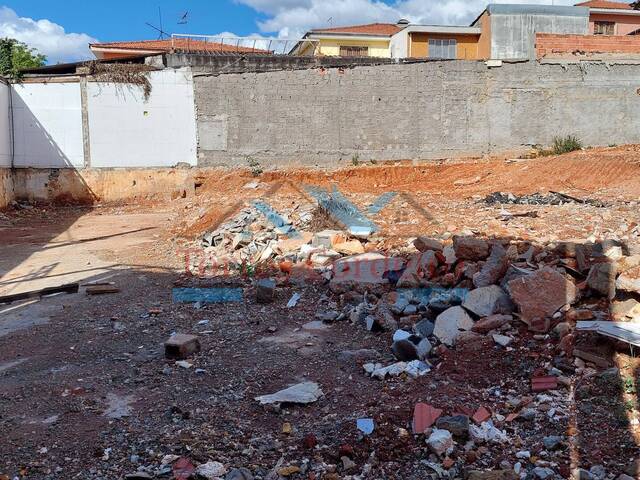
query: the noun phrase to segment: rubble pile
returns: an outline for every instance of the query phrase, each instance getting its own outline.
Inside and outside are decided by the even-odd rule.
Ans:
[[[570,203],[579,203],[591,205],[597,207],[604,207],[607,205],[599,200],[591,199],[581,199],[557,192],[551,192],[544,194],[540,193],[536,193],[525,195],[518,195],[508,192],[493,192],[485,197],[483,201],[488,205],[497,204],[530,205],[562,205]]]

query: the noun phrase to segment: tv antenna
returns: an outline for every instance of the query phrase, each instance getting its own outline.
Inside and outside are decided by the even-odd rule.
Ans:
[[[163,30],[162,15],[161,9],[162,8],[158,7],[159,22],[159,26],[156,26],[148,22],[145,22],[146,25],[153,29],[157,31],[159,35],[157,40],[161,40],[165,38],[169,38],[170,36],[171,35]]]
[[[180,17],[177,23],[177,24],[181,25],[189,23],[188,22],[188,17],[189,11],[185,11]]]

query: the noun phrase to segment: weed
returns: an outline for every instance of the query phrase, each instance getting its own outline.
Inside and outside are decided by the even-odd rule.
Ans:
[[[353,166],[357,166],[360,164],[359,155],[358,153],[354,153],[352,157],[351,162]]]
[[[634,378],[630,377],[626,377],[623,381],[623,388],[624,392],[628,394],[632,394],[636,393],[636,388]]]
[[[582,143],[577,137],[572,135],[570,135],[563,137],[555,137],[553,141],[553,145],[551,150],[554,155],[559,155],[582,149],[583,147]]]
[[[256,177],[262,174],[263,170],[259,162],[255,159],[251,157],[247,157],[247,163],[251,170],[252,176]]]

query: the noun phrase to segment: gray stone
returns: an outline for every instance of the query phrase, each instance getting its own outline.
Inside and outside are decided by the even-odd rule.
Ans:
[[[476,287],[484,287],[498,283],[505,274],[508,268],[509,260],[507,252],[501,244],[494,244],[491,250],[491,254],[482,267],[480,271],[473,275],[473,282]]]
[[[396,358],[401,361],[409,361],[413,360],[418,359],[418,353],[416,345],[408,339],[401,339],[393,342],[392,347],[392,351]]]
[[[615,298],[616,284],[616,267],[614,263],[604,262],[602,263],[597,263],[592,266],[587,277],[587,285],[592,289],[610,299]]]
[[[601,465],[595,465],[591,467],[589,471],[594,478],[596,480],[602,480],[607,476],[605,468]]]
[[[275,291],[276,285],[275,281],[271,279],[261,279],[256,282],[256,298],[257,302],[262,304],[269,303],[273,302],[274,298]]]
[[[236,234],[232,242],[232,249],[234,250],[238,249],[247,245],[251,242],[252,238],[252,233],[243,231]]]
[[[537,467],[533,469],[533,474],[538,478],[541,480],[545,480],[551,478],[555,475],[555,472],[551,469],[547,467]]]
[[[582,468],[575,468],[572,472],[571,478],[574,480],[593,480],[593,477],[590,472]]]
[[[433,429],[431,435],[427,438],[426,442],[431,451],[438,455],[442,455],[450,449],[454,447],[452,436],[450,432],[446,430],[442,430],[437,428]]]
[[[296,403],[303,404],[312,403],[318,400],[323,394],[323,393],[318,384],[313,382],[303,382],[279,391],[273,394],[259,396],[255,398],[258,401],[263,405],[268,404],[291,403]]]
[[[436,426],[437,428],[446,430],[450,432],[453,436],[463,438],[467,438],[469,435],[469,417],[465,415],[456,415],[452,416],[441,417],[437,419]]]
[[[233,469],[225,476],[225,480],[254,480],[252,473],[248,469],[243,467],[238,469]]]
[[[460,260],[469,260],[476,261],[485,259],[489,254],[489,245],[487,241],[480,238],[469,236],[453,236],[453,246],[456,257]]]
[[[627,292],[636,293],[640,293],[640,267],[634,267],[624,272],[620,275],[616,281],[616,288],[623,291]]]
[[[432,335],[435,326],[433,322],[429,320],[424,319],[416,323],[413,328],[416,334],[424,338]]]
[[[200,351],[201,346],[197,336],[188,334],[176,333],[167,340],[164,345],[165,353],[165,357],[169,359],[186,359],[191,355]]]
[[[418,344],[416,348],[417,348],[417,352],[419,360],[423,360],[428,356],[432,349],[432,345],[431,344],[427,338],[423,338]]]
[[[434,330],[433,334],[444,344],[450,346],[454,345],[460,331],[467,331],[471,329],[474,323],[472,319],[463,308],[459,306],[455,306],[448,309],[442,313],[436,318]]]
[[[512,305],[509,297],[498,285],[490,285],[492,286],[483,287],[472,290],[467,296],[462,305],[467,310],[475,314],[480,317],[486,317],[497,313],[508,314],[512,312]]]
[[[543,438],[543,443],[544,447],[548,450],[553,450],[557,448],[562,445],[563,439],[561,436],[547,436]]]

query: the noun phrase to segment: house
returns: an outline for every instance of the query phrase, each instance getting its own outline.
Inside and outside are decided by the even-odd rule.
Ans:
[[[479,52],[479,42],[482,31],[480,27],[456,26],[442,26],[409,24],[393,36],[391,42],[391,52],[393,58],[423,58],[446,59],[463,59],[472,60],[481,58]]]
[[[170,39],[100,43],[89,44],[90,49],[97,59],[105,60],[163,53],[167,53],[177,51],[200,52],[204,52],[212,54],[221,53],[225,54],[242,53],[269,54],[272,52],[255,48],[225,43],[204,41],[187,38],[170,38]]]
[[[397,24],[387,23],[376,23],[350,26],[315,29],[308,32],[304,35],[303,40],[311,40],[311,42],[300,42],[292,49],[291,54],[298,55],[361,57],[382,57],[386,58],[393,57],[390,46],[392,37],[404,28],[409,22],[401,19]]]
[[[596,35],[619,35],[640,34],[640,10],[633,9],[629,3],[616,2],[605,0],[590,0],[585,2],[579,3],[576,5],[589,8],[589,33]]]

